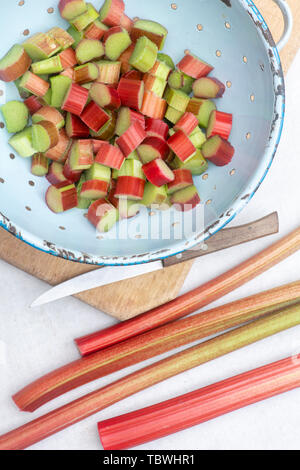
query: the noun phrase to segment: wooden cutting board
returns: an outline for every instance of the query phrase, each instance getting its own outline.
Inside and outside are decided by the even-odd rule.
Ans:
[[[161,271],[141,276],[137,278],[116,283],[112,286],[107,286],[91,290],[78,295],[79,299],[121,320],[127,319],[176,297],[194,261],[188,261],[178,265],[169,267]],[[18,240],[3,229],[0,229],[0,257],[7,262],[52,285],[56,284],[80,274],[96,269],[95,267],[71,262],[40,252]],[[283,50],[281,54],[284,69],[286,73],[300,46],[300,0],[287,0],[292,9],[295,23],[292,37],[289,43]],[[278,40],[283,30],[283,21],[279,9],[272,0],[256,0],[256,4],[267,21],[275,39]]]

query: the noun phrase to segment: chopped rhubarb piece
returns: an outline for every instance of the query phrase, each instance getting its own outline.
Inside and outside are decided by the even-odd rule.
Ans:
[[[145,90],[143,102],[141,109],[141,113],[148,117],[150,117],[156,119],[163,119],[166,111],[167,104],[165,100],[157,96],[153,93],[146,91]]]
[[[58,5],[61,16],[68,21],[72,20],[83,13],[87,10],[87,8],[85,0],[60,0]]]
[[[50,78],[52,95],[51,96],[51,105],[52,107],[61,108],[63,101],[70,86],[72,82],[73,76],[73,68],[72,70],[72,78],[65,76],[60,75],[56,76]]]
[[[83,87],[74,83],[71,83],[62,104],[62,109],[78,116],[80,116],[83,111],[88,99],[89,91]]]
[[[63,182],[56,185],[53,185],[48,188],[46,195],[46,202],[50,210],[56,213],[60,213],[71,209],[76,207],[78,202],[76,189],[75,185],[68,182]]]
[[[31,67],[33,73],[37,75],[46,75],[59,73],[63,71],[63,69],[60,58],[59,56],[55,56],[38,62],[34,62]]]
[[[33,61],[39,61],[45,59],[47,59],[51,57],[61,50],[61,46],[56,42],[54,38],[47,34],[43,33],[37,33],[26,40],[23,44],[24,49]]]
[[[152,69],[148,72],[152,75],[163,80],[163,81],[167,81],[170,73],[172,69],[164,62],[159,60],[157,60],[154,65]]]
[[[183,91],[184,92],[188,94],[190,94],[191,93],[193,84],[195,80],[182,72],[178,71],[179,70],[174,70],[170,75],[168,78],[168,85],[172,88]]]
[[[86,171],[86,180],[99,180],[104,181],[108,183],[110,183],[111,177],[111,170],[110,168],[95,162],[90,169]]]
[[[21,157],[25,158],[30,157],[36,153],[36,149],[33,147],[32,136],[32,127],[27,127],[22,131],[14,135],[9,139],[9,143],[13,148]]]
[[[97,19],[85,29],[84,34],[85,38],[90,39],[100,40],[108,29],[108,27]]]
[[[29,114],[28,108],[26,106],[23,102],[13,100],[8,102],[1,106],[1,112],[3,116],[6,128],[9,133],[14,133],[22,131],[26,126],[28,122]]]
[[[115,26],[119,26],[121,24],[121,20],[125,9],[125,5],[123,0],[105,0],[104,4],[100,10],[100,17],[99,19],[106,25],[111,27]]]
[[[98,180],[87,180],[89,181],[85,181],[82,185],[82,188],[80,193],[80,197],[91,200],[100,199],[104,198],[107,194],[109,187],[109,183],[104,181]]]
[[[117,61],[117,62],[106,61],[102,60],[97,62],[97,65],[99,69],[99,76],[97,80],[97,82],[102,83],[113,85],[117,83],[118,83],[121,69],[121,62]]]
[[[86,182],[86,178],[84,173],[82,173],[82,174],[79,181],[76,186],[77,191],[78,201],[77,208],[85,210],[88,209],[93,201],[92,200],[87,198],[81,197],[81,192],[83,184]]]
[[[192,174],[193,175],[200,175],[204,173],[207,169],[208,168],[208,164],[206,160],[199,149],[197,149],[196,154],[191,158],[183,162],[176,156],[175,157],[173,161],[171,163],[171,167],[175,169],[185,169],[189,170]]]
[[[124,74],[122,78],[126,79],[137,80],[143,80],[143,74],[137,70],[133,70],[133,69],[125,73]]]
[[[181,118],[184,114],[184,112],[179,111],[174,108],[170,106],[169,105],[165,114],[165,119],[166,119],[173,124],[176,124]]]
[[[168,186],[164,185],[160,187],[154,185],[148,181],[145,186],[144,195],[143,194],[142,204],[150,208],[154,205],[160,205],[164,203],[167,199],[168,195],[167,194],[167,187]]]
[[[91,140],[93,147],[93,151],[96,156],[99,151],[101,147],[105,142],[106,144],[106,141],[102,140],[95,139],[91,139]]]
[[[68,162],[71,170],[74,171],[85,170],[90,168],[94,162],[93,146],[91,141],[88,139],[84,140],[78,140],[74,141],[71,147],[68,158]]]
[[[47,35],[55,39],[56,43],[64,50],[62,51],[69,50],[70,50],[72,45],[74,44],[74,40],[72,36],[66,31],[63,29],[59,27],[54,27],[47,32]]]
[[[174,205],[177,210],[184,212],[191,210],[201,203],[201,201],[196,187],[193,185],[191,185],[174,193],[171,197],[171,201]]]
[[[167,89],[165,97],[168,104],[173,108],[181,112],[185,112],[189,103],[190,99],[188,95],[180,90],[177,90],[169,88],[170,89]]]
[[[186,112],[175,125],[174,128],[175,131],[180,130],[182,130],[185,134],[190,135],[198,126],[198,120],[193,113],[187,112]]]
[[[119,218],[122,219],[129,219],[134,217],[139,213],[140,209],[140,203],[136,202],[136,201],[123,198],[119,198],[117,207],[119,212]]]
[[[193,132],[188,136],[195,147],[200,149],[205,141],[206,141],[206,134],[197,126]]]
[[[211,113],[207,129],[207,138],[217,135],[227,140],[229,138],[232,128],[232,124],[233,118],[232,114],[221,112],[216,110]]]
[[[179,130],[169,138],[167,142],[170,148],[180,160],[184,162],[196,154],[196,149],[189,138],[182,130]]]
[[[63,174],[68,181],[73,183],[77,183],[80,179],[82,172],[81,170],[71,170],[69,162],[69,160],[67,159],[64,165],[63,172]]]
[[[93,81],[97,79],[99,75],[99,70],[97,66],[92,63],[88,63],[74,68],[74,81],[79,84],[85,84]]]
[[[32,95],[24,101],[24,103],[27,107],[29,111],[30,114],[32,115],[40,109],[42,108],[42,105],[37,96],[33,95]]]
[[[77,63],[77,60],[75,52],[73,48],[71,47],[69,47],[69,48],[59,53],[60,62],[63,69],[64,70],[74,67]]]
[[[136,43],[135,48],[129,60],[129,64],[140,71],[144,73],[149,72],[153,67],[157,59],[157,55],[158,49],[155,43],[154,43],[146,37],[144,36],[139,38]]]
[[[163,49],[164,44],[168,33],[168,30],[160,24],[154,21],[146,20],[136,20],[131,31],[131,37],[135,43],[139,38],[144,36],[151,40],[154,44],[155,43],[159,50]]]
[[[121,101],[118,92],[113,88],[105,84],[94,83],[90,90],[90,97],[101,107],[112,109],[118,109],[121,105]]]
[[[144,92],[144,82],[139,80],[133,80],[121,78],[118,87],[117,91],[121,100],[122,106],[127,106],[136,110],[140,110],[143,102]]]
[[[193,185],[193,178],[192,174],[189,170],[185,169],[177,169],[173,171],[175,177],[174,181],[168,184],[168,194],[172,194],[179,190],[183,189],[189,186]]]
[[[132,19],[127,16],[124,12],[121,18],[120,26],[127,30],[129,32],[131,32],[132,28],[134,23]]]
[[[72,142],[67,135],[65,130],[64,128],[59,131],[59,140],[57,145],[46,152],[45,155],[48,159],[61,163],[65,163],[66,160],[68,155],[68,152]]]
[[[101,233],[108,232],[115,224],[119,218],[118,210],[111,204],[104,199],[99,199],[91,204],[89,208],[88,215],[88,220],[96,227],[97,231]]]
[[[225,85],[216,78],[208,77],[203,77],[193,82],[193,92],[195,97],[209,99],[221,98],[225,91]]]
[[[87,7],[86,11],[79,15],[75,18],[72,20],[70,20],[71,25],[78,31],[81,32],[97,19],[99,17],[99,13],[98,12],[91,3],[87,3],[86,6]]]
[[[32,121],[34,124],[43,121],[49,121],[53,123],[57,128],[57,129],[61,129],[65,125],[65,121],[63,115],[56,109],[50,106],[44,106],[32,115]]]
[[[104,55],[104,47],[102,43],[100,41],[91,39],[82,39],[79,43],[76,48],[76,55],[77,61],[79,64],[83,64],[94,60],[100,58]]]
[[[151,92],[152,92],[161,98],[163,97],[165,89],[167,85],[166,81],[149,73],[145,74],[144,74],[143,80],[145,85],[145,90]]]
[[[172,70],[176,69],[175,68],[175,65],[171,57],[168,55],[164,53],[159,52],[158,55],[158,60],[164,63]]]
[[[72,36],[74,40],[74,44],[72,46],[73,49],[77,49],[76,48],[79,43],[84,37],[84,32],[82,31],[80,32],[75,28],[71,25],[67,30],[68,33]]]
[[[33,155],[32,159],[31,168],[31,172],[33,175],[41,177],[47,175],[49,166],[49,161],[47,157],[42,153],[38,153],[34,155]]]
[[[14,81],[18,79],[24,75],[28,70],[32,62],[31,58],[29,56],[22,46],[18,45],[14,45],[8,52],[0,61],[0,79],[5,82],[9,82]]]
[[[116,141],[117,145],[119,146],[125,157],[128,157],[132,152],[138,148],[138,147],[148,135],[146,133],[139,121],[135,121]]]
[[[37,152],[45,152],[50,149],[54,147],[58,144],[59,140],[59,132],[56,126],[52,122],[48,121],[40,121],[39,123],[32,126],[32,143]]]
[[[173,172],[164,161],[158,158],[158,159],[149,162],[142,167],[146,177],[152,184],[159,187],[171,182],[175,179],[174,173]]]
[[[216,110],[216,106],[214,102],[210,100],[206,99],[202,99],[193,97],[194,98],[191,98],[187,107],[186,111],[192,113],[198,118],[199,124],[202,127],[207,128],[208,126],[209,119],[212,112],[212,111]]]
[[[213,67],[207,63],[203,61],[196,56],[189,53],[177,64],[178,69],[187,75],[196,79],[206,76],[213,70]]]
[[[59,74],[59,76],[62,76],[68,78],[72,81],[74,81],[74,69],[70,67],[68,68]],[[51,78],[50,79],[51,81]]]
[[[145,130],[145,120],[144,116],[140,113],[134,111],[127,107],[122,107],[119,112],[115,131],[116,135],[120,136],[136,121],[138,121]]]
[[[131,176],[119,176],[117,182],[115,194],[115,198],[125,198],[133,200],[142,200],[144,192],[145,180],[143,179]]]
[[[110,116],[109,119],[103,127],[97,133],[91,130],[90,131],[91,136],[95,138],[95,139],[99,139],[104,141],[108,141],[112,139],[114,137],[117,117],[116,113],[107,110],[108,115]]]
[[[166,141],[160,137],[155,136],[151,136],[145,138],[142,143],[137,149],[138,154],[140,159],[143,164],[147,163],[158,158],[165,160],[168,156],[170,151],[168,145]]]
[[[83,122],[91,129],[95,132],[98,132],[106,123],[110,118],[109,114],[108,114],[99,106],[93,101],[91,101],[86,107],[82,113],[80,117]]]
[[[121,62],[121,73],[124,74],[132,70],[132,66],[129,63],[130,58],[135,48],[135,44],[131,44],[120,56],[118,60]]]
[[[108,167],[119,170],[121,167],[124,161],[125,157],[118,147],[111,145],[108,143],[103,143],[100,148],[96,156],[95,161],[96,162]]]
[[[38,76],[29,71],[27,71],[23,76],[21,81],[20,84],[21,87],[37,96],[41,97],[45,95],[47,92],[49,88],[49,83]]]
[[[48,173],[46,177],[46,178],[51,185],[56,185],[63,182],[67,182],[67,180],[63,173],[63,168],[64,168],[63,164],[55,161],[54,161],[50,164]]]
[[[148,137],[159,137],[165,140],[167,138],[169,129],[168,125],[163,121],[159,119],[147,118],[146,121],[146,127],[145,129]]]
[[[139,160],[131,159],[126,159],[123,164],[121,168],[118,172],[118,177],[123,176],[130,176],[145,180],[145,176],[143,171],[142,168],[142,164]]]
[[[216,135],[210,138],[206,141],[202,147],[202,152],[204,157],[213,163],[218,166],[224,166],[231,162],[235,152],[234,147],[226,140],[221,137]]]
[[[89,128],[83,123],[79,117],[74,115],[75,114],[67,113],[66,120],[66,132],[68,136],[70,139],[75,138],[88,138],[90,133]]]
[[[129,35],[128,31],[120,26],[116,26],[111,28],[104,34],[103,41],[105,48],[105,54],[107,58],[113,61],[117,60],[124,51],[126,51],[132,42]]]

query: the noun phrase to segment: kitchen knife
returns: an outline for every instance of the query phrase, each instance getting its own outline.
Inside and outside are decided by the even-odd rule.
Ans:
[[[275,212],[265,217],[245,225],[223,229],[218,232],[205,242],[192,249],[185,252],[162,260],[141,264],[125,266],[109,266],[103,267],[73,278],[54,287],[48,290],[33,302],[31,307],[36,307],[81,292],[135,277],[152,272],[189,260],[214,252],[273,234],[278,233],[279,229],[278,214]]]

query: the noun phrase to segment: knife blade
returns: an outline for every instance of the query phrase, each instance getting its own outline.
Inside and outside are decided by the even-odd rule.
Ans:
[[[275,211],[267,216],[251,223],[240,226],[223,229],[209,239],[192,250],[165,259],[142,264],[123,266],[106,266],[78,276],[64,282],[48,290],[35,300],[30,307],[37,307],[81,292],[135,277],[145,274],[157,271],[164,268],[217,251],[244,243],[279,232],[278,214]]]

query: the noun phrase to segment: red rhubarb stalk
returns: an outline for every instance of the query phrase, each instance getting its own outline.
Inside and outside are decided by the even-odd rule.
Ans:
[[[109,167],[115,169],[119,170],[121,167],[124,161],[125,157],[118,147],[111,145],[107,142],[101,144],[100,148],[96,156],[95,161],[96,162]]]
[[[37,96],[33,95],[32,95],[24,101],[24,103],[27,107],[31,115],[32,115],[41,109],[43,105],[42,105]]]
[[[228,329],[277,310],[281,307],[300,301],[300,281],[255,295],[196,315],[179,321],[170,323],[100,351],[103,346],[103,337],[101,331],[76,340],[81,354],[90,356],[75,361],[56,370],[28,385],[14,396],[14,400],[20,409],[26,411],[33,411],[44,403],[77,386],[129,366],[184,345]],[[197,309],[199,305],[195,302],[192,309]]]
[[[70,86],[62,105],[62,109],[76,115],[80,116],[87,102],[89,94],[89,91],[85,88],[72,82]]]
[[[117,145],[119,146],[125,157],[128,157],[143,141],[147,136],[147,135],[139,121],[135,120],[130,126],[116,141]]]
[[[144,92],[144,82],[140,80],[134,80],[130,79],[122,78],[119,83],[117,90],[119,96],[121,100],[122,105],[136,110],[140,110],[143,102]]]
[[[186,112],[179,120],[174,127],[174,131],[180,130],[184,132],[185,134],[189,135],[195,130],[199,123],[199,122],[195,115],[194,114],[190,112]]]
[[[300,323],[300,306],[296,305],[288,308],[279,313],[275,313],[229,332],[176,354],[135,372],[115,382],[78,399],[30,422],[0,437],[0,450],[14,450],[23,449],[117,402],[138,392],[169,378],[191,369],[216,358],[294,326]]]
[[[59,55],[61,63],[61,64],[64,70],[71,68],[77,64],[77,60],[75,52],[73,48],[71,47],[69,47],[69,48],[61,52]]]
[[[148,136],[149,137],[158,137],[163,139],[164,141],[167,138],[169,130],[169,126],[163,121],[159,119],[147,118],[146,121],[146,129],[145,129]],[[198,126],[198,122],[197,120],[197,124]]]
[[[88,127],[97,133],[105,124],[109,121],[110,117],[104,110],[93,101],[91,101],[86,107],[80,116],[80,118],[84,123]]]
[[[128,449],[188,428],[249,405],[300,387],[300,354],[261,367],[180,396],[143,409],[109,419],[98,423],[99,434],[104,450]]]
[[[231,131],[233,118],[232,114],[221,112],[216,110],[211,113],[209,120],[207,131],[207,138],[217,135],[221,137],[226,140],[229,138]]]
[[[162,98],[159,97],[153,93],[150,92],[145,90],[143,102],[141,109],[142,114],[151,118],[157,119],[161,119],[162,120],[164,118],[167,106],[167,101]]]

